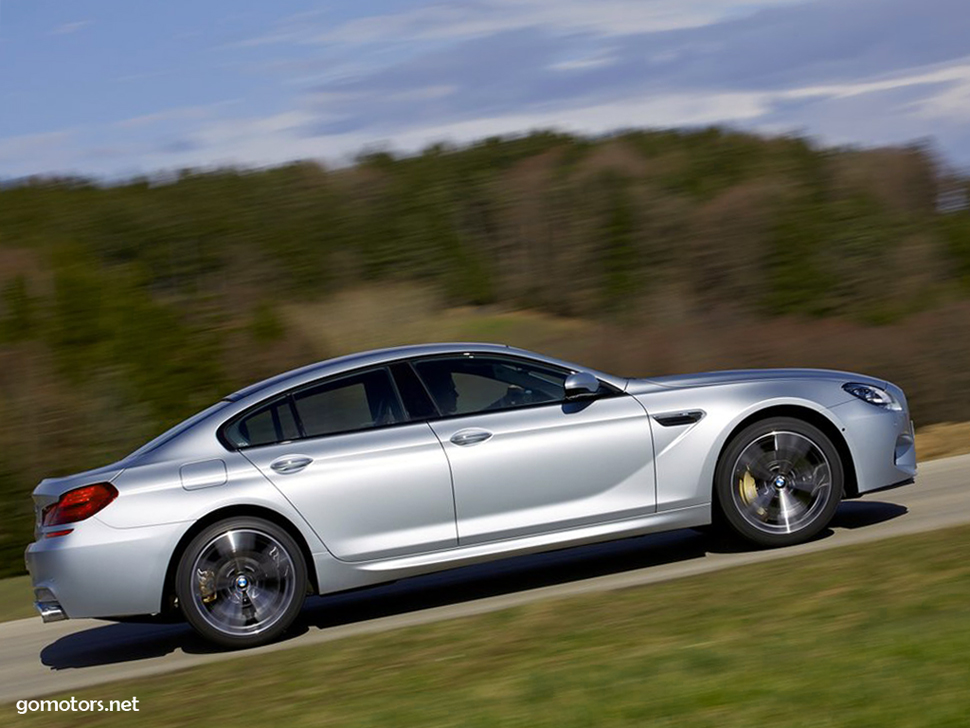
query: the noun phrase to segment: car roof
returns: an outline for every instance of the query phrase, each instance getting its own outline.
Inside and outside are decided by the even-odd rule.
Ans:
[[[590,372],[605,382],[622,390],[627,387],[629,380],[575,364],[514,347],[499,344],[466,342],[457,342],[393,347],[352,354],[319,362],[283,373],[241,389],[187,422],[178,425],[128,456],[125,460],[146,462],[195,457],[207,447],[217,444],[215,436],[218,429],[230,419],[263,401],[319,379],[371,366],[377,366],[403,359],[444,354],[488,354],[513,356],[569,370]],[[218,452],[224,452],[225,445],[218,444]]]
[[[433,355],[471,353],[505,354],[529,359],[572,370],[588,371],[615,386],[623,388],[628,380],[582,366],[503,344],[472,342],[443,343],[410,345],[385,348],[346,355],[315,363],[274,376],[243,388],[225,397],[227,401],[238,402],[256,397],[260,399],[305,383],[311,382],[324,376],[329,376],[371,365],[378,365],[402,359]]]

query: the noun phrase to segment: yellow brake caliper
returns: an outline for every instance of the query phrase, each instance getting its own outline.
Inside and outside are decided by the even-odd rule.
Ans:
[[[208,604],[215,600],[217,595],[215,591],[214,582],[214,573],[210,570],[203,570],[199,569],[197,573],[199,588],[203,603]]]
[[[750,472],[750,470],[746,470],[744,475],[739,481],[739,494],[746,505],[750,505],[754,500],[758,494],[756,481]],[[759,516],[764,515],[765,511],[763,507],[759,507],[757,512]]]

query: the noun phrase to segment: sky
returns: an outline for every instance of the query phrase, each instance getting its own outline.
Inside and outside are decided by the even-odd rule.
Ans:
[[[595,135],[629,127],[694,127],[718,124],[770,134],[802,134],[824,144],[868,146],[926,142],[949,166],[970,169],[970,5],[964,0],[454,0],[295,1],[181,0],[148,3],[121,0],[0,0],[0,179],[55,172],[113,179],[187,168],[272,165],[310,157],[331,165],[347,164],[362,150],[418,151],[434,142],[465,143],[488,136],[548,128]]]

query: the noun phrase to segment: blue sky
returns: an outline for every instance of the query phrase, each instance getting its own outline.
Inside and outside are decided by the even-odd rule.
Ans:
[[[926,141],[950,164],[970,168],[970,8],[965,0],[617,0],[298,1],[178,0],[150,3],[111,0],[0,0],[0,179],[53,171],[115,178],[187,167],[276,164],[303,157],[344,164],[364,147],[414,151],[436,141],[465,142],[485,136],[548,128],[596,134],[622,127],[696,126],[719,123],[771,133],[803,133],[827,143],[870,145]]]

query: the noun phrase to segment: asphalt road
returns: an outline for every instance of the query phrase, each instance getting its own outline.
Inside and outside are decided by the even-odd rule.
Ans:
[[[787,549],[750,552],[693,531],[685,530],[551,553],[517,558],[494,564],[474,566],[349,594],[309,599],[292,636],[282,642],[245,652],[216,653],[183,625],[117,624],[91,620],[74,620],[44,625],[39,618],[0,623],[0,703],[33,698],[50,693],[75,691],[79,699],[97,697],[95,686],[109,681],[146,676],[225,659],[247,659],[267,652],[493,611],[538,600],[647,584],[721,569],[947,527],[970,522],[970,455],[923,463],[916,484],[843,503],[830,529],[812,542]]]

